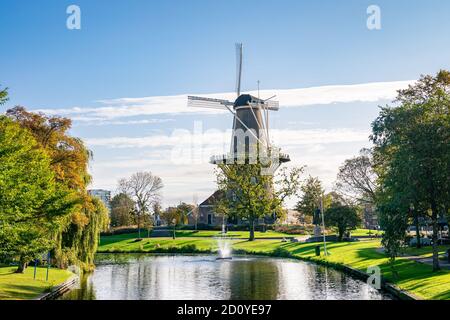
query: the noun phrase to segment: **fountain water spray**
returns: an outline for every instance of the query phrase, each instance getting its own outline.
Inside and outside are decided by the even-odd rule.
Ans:
[[[217,260],[232,259],[231,254],[232,250],[230,245],[229,240],[226,239],[225,234],[225,226],[223,223],[222,227],[222,231],[221,236],[217,239],[218,249],[218,255],[220,255],[216,258]]]

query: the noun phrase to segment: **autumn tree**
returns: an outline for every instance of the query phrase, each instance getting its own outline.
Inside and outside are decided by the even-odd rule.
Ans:
[[[59,266],[66,266],[70,264],[79,264],[85,269],[91,269],[93,258],[96,248],[93,244],[97,238],[100,231],[107,225],[108,217],[107,211],[102,210],[101,205],[87,194],[87,185],[91,182],[91,177],[88,172],[88,163],[92,155],[81,140],[68,134],[72,124],[70,119],[59,117],[48,116],[42,113],[34,113],[26,111],[24,107],[17,107],[8,110],[5,115],[29,131],[50,159],[50,165],[54,173],[55,181],[74,194],[79,204],[71,215],[59,221],[60,227],[55,239],[57,243],[55,250],[56,259]],[[102,214],[97,218],[96,214]]]
[[[60,226],[59,221],[69,215],[76,204],[75,200],[70,198],[70,194],[62,185],[55,182],[54,174],[50,165],[50,159],[34,138],[28,131],[4,116],[0,116],[0,251],[0,255],[18,258],[19,264],[17,272],[23,273],[29,261],[38,258],[44,253],[55,247],[53,238]]]
[[[135,202],[136,206],[135,210],[136,220],[138,227],[139,238],[141,237],[140,230],[143,219],[151,214],[151,207],[154,203],[159,202],[161,195],[160,193],[163,187],[163,183],[161,178],[149,172],[138,172],[127,178],[119,179],[118,188],[121,192],[127,194]]]
[[[372,125],[372,134],[371,138],[375,145],[374,152],[375,169],[380,183],[377,207],[382,208],[382,219],[385,228],[393,231],[385,234],[384,244],[394,247],[391,251],[395,251],[404,236],[404,225],[407,220],[411,205],[430,218],[433,230],[433,271],[440,270],[438,255],[438,219],[448,213],[450,206],[450,186],[448,178],[450,167],[450,72],[441,70],[436,76],[423,76],[414,84],[407,89],[399,91],[396,101],[397,107],[382,107],[379,115]]]
[[[194,210],[195,206],[196,205],[185,203],[186,202],[181,202],[177,207],[177,208],[179,211],[180,216],[179,221],[180,224],[187,224],[188,220],[188,214]]]

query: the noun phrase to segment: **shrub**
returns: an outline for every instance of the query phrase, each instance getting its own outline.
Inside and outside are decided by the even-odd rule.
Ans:
[[[274,250],[273,250],[271,255],[277,257],[282,257],[287,258],[292,257],[291,251],[290,253],[287,249],[280,247],[279,247]]]
[[[300,225],[275,225],[273,228],[274,231],[289,234],[308,234],[309,230],[313,228],[311,227],[307,227]]]

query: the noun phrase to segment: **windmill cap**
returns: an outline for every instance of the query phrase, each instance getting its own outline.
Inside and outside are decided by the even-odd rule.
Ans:
[[[234,107],[247,106],[252,102],[255,103],[264,103],[264,101],[253,96],[249,94],[242,94],[236,99],[234,103]]]

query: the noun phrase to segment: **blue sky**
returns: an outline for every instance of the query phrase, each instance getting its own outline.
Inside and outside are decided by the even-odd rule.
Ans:
[[[180,113],[182,94],[200,94],[225,93],[234,91],[235,73],[234,42],[244,42],[244,64],[243,91],[254,90],[258,79],[266,94],[283,89],[320,88],[300,93],[288,92],[280,99],[282,110],[272,116],[272,128],[282,131],[277,143],[292,153],[292,165],[308,164],[309,173],[320,176],[330,189],[340,161],[357,153],[360,147],[369,145],[366,132],[377,113],[377,105],[387,103],[399,87],[423,74],[434,73],[443,68],[450,69],[450,43],[447,38],[450,31],[450,2],[445,0],[419,1],[404,0],[288,1],[214,1],[210,0],[160,1],[118,0],[54,1],[0,0],[0,85],[9,87],[11,98],[8,107],[19,104],[33,110],[44,110],[75,118],[73,133],[83,138],[95,154],[92,170],[95,187],[114,189],[116,179],[138,170],[151,170],[165,179],[165,204],[181,201],[190,201],[195,193],[201,199],[214,189],[213,168],[207,164],[174,164],[168,156],[177,143],[170,139],[176,129],[193,130],[195,122],[201,121],[204,129],[225,130],[231,126],[231,118],[228,114]],[[346,85],[370,83],[385,83],[386,87],[382,94],[375,88],[351,88],[350,92],[377,93],[374,98],[342,97]],[[66,7],[76,3],[81,9],[81,30],[67,30],[66,25]],[[371,3],[381,7],[381,30],[368,30],[366,26],[367,8]],[[161,104],[168,108],[155,112],[158,103],[148,97],[170,96]],[[320,99],[327,91],[322,86],[338,86],[332,98]]]

